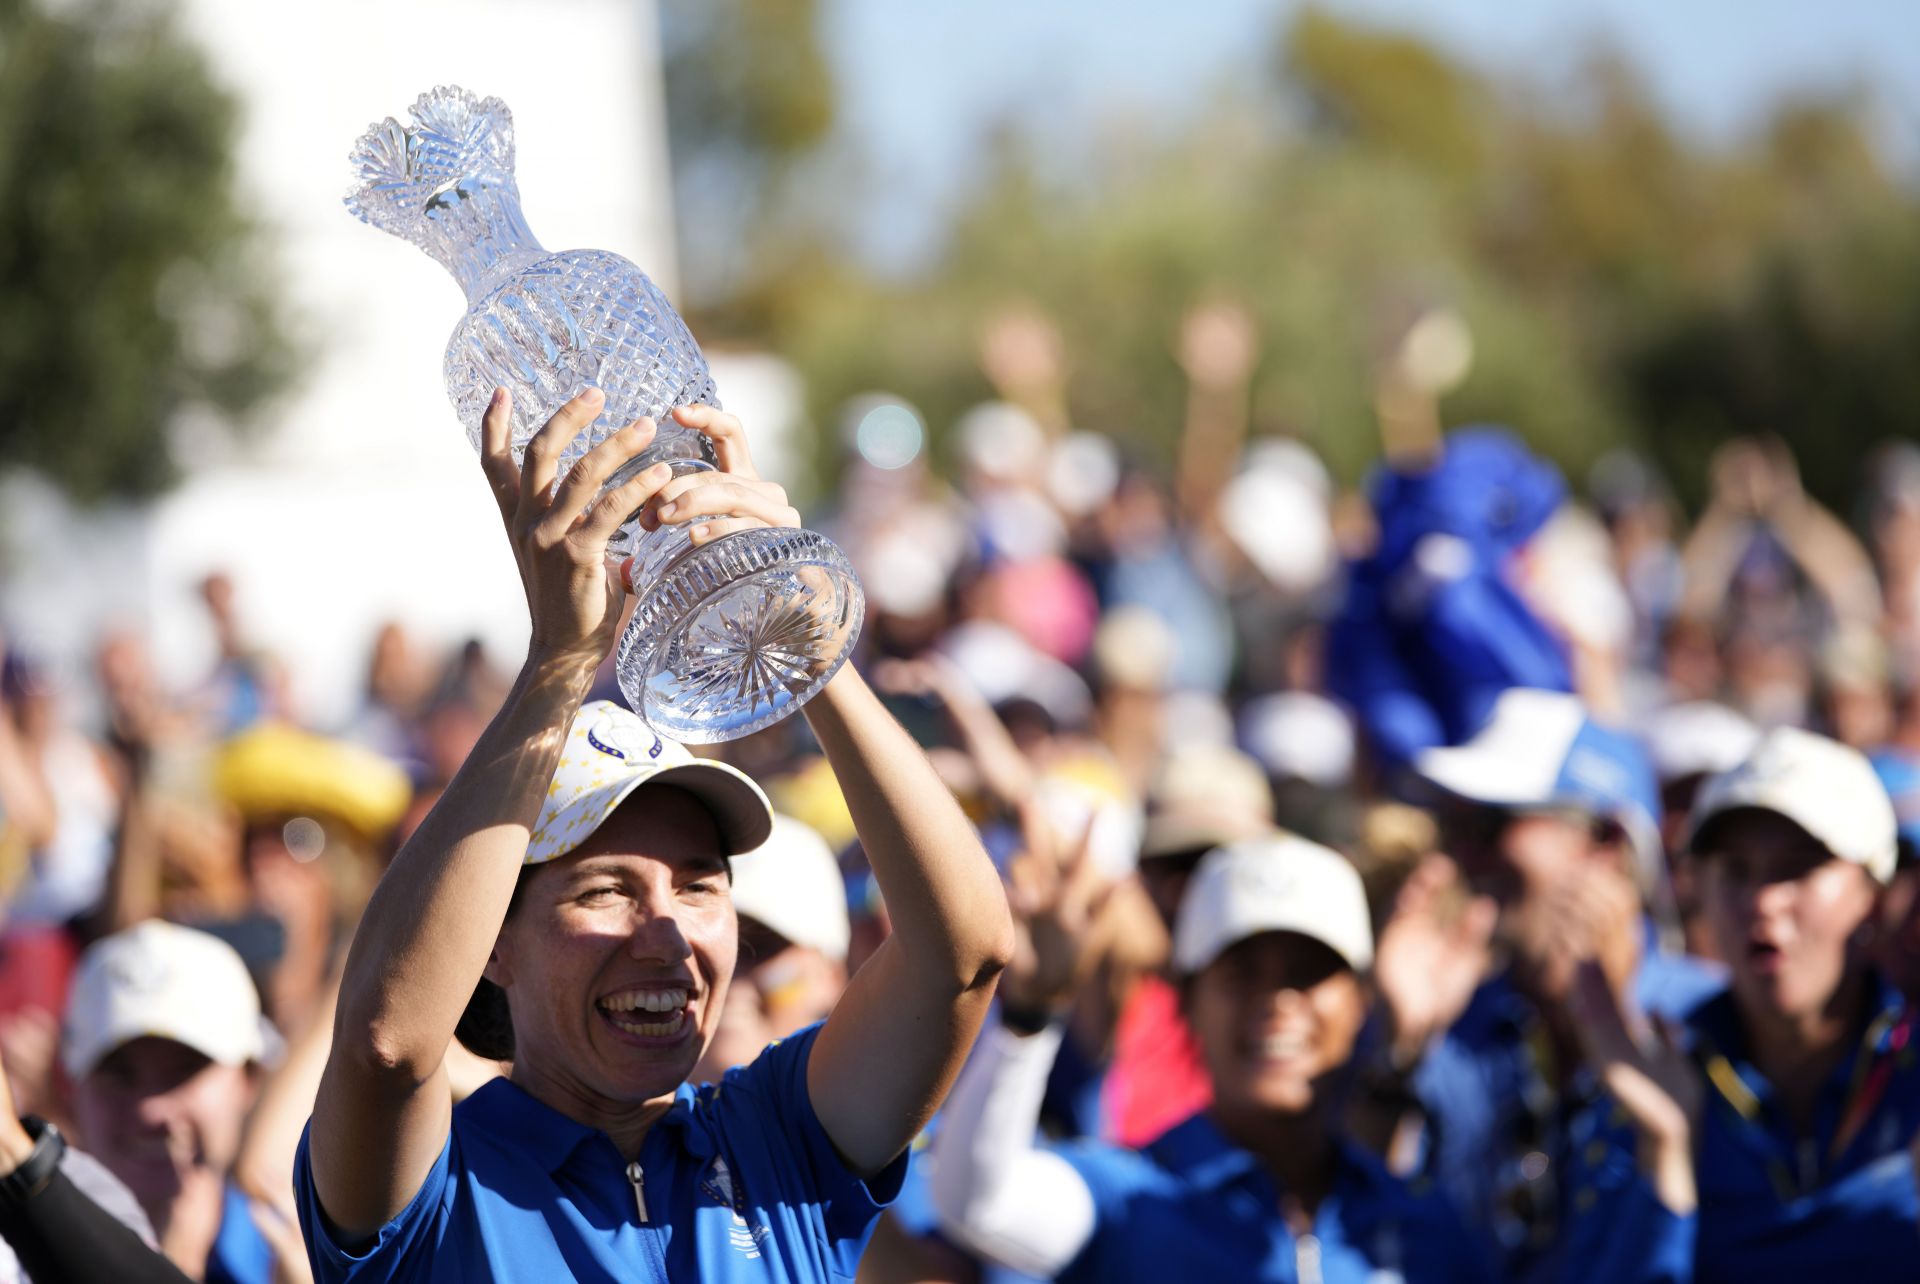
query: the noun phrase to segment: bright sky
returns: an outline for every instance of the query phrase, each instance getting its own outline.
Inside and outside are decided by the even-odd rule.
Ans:
[[[887,257],[909,257],[939,224],[939,214],[965,182],[984,125],[1011,117],[1039,123],[1051,138],[1068,140],[1113,116],[1150,120],[1192,110],[1221,73],[1252,72],[1270,53],[1273,35],[1295,0],[827,0],[825,40],[840,73],[842,118],[878,166],[890,196],[872,215],[869,231]],[[1879,131],[1892,155],[1920,170],[1920,3],[1908,0],[1523,0],[1332,0],[1325,7],[1341,14],[1417,31],[1479,65],[1517,70],[1534,83],[1548,84],[1599,34],[1625,50],[1687,127],[1711,138],[1734,135],[1783,95],[1807,88],[1855,84],[1871,87],[1880,106]]]

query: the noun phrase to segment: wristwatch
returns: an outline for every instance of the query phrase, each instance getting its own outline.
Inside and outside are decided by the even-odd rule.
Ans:
[[[39,1194],[53,1177],[66,1150],[66,1142],[59,1130],[51,1123],[35,1116],[25,1116],[19,1121],[35,1144],[28,1155],[12,1172],[0,1178],[0,1203],[19,1203]]]

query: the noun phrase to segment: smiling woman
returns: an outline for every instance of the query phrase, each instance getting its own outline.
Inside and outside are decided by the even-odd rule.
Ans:
[[[1060,1034],[1060,1021],[1036,1032],[1031,1013],[1008,1010],[963,1076],[937,1136],[932,1191],[945,1230],[985,1255],[1023,1273],[1067,1280],[1109,1281],[1187,1279],[1452,1282],[1490,1279],[1488,1265],[1442,1197],[1412,1191],[1345,1135],[1339,1121],[1342,1082],[1365,1018],[1374,940],[1360,875],[1344,857],[1302,839],[1275,834],[1217,848],[1201,860],[1179,906],[1172,963],[1183,984],[1183,1008],[1212,1081],[1214,1103],[1138,1152],[1089,1141],[1051,1152],[1034,1146],[1037,1115]],[[1078,874],[1068,874],[1055,904],[1034,904],[1025,915],[1033,958],[1009,975],[1010,996],[1034,989],[1031,978],[1055,971],[1043,954],[1073,935],[1060,929]],[[1058,1004],[1055,996],[1036,1005],[1042,1017]]]
[[[894,921],[895,934],[854,978],[832,1015],[701,1088],[686,1081],[716,1031],[739,951],[729,859],[763,843],[773,823],[764,794],[739,770],[692,756],[613,703],[580,704],[613,640],[625,581],[607,570],[608,538],[637,509],[652,523],[718,518],[753,526],[795,521],[782,492],[755,477],[736,419],[698,405],[673,412],[680,423],[712,438],[724,483],[676,491],[650,470],[596,500],[601,484],[653,438],[646,420],[606,438],[555,484],[555,460],[603,405],[592,391],[569,402],[528,445],[521,473],[508,452],[509,399],[497,393],[485,416],[483,460],[515,548],[532,615],[530,657],[505,705],[371,899],[346,963],[331,1055],[295,1169],[310,1257],[318,1279],[761,1279],[771,1264],[794,1280],[851,1277],[876,1216],[904,1177],[907,1145],[937,1106],[972,1042],[1011,947],[1011,926],[997,876],[949,792],[851,667],[840,670],[805,713],[843,788]],[[512,1071],[453,1107],[443,1059],[454,1034],[482,1056],[512,1056]]]

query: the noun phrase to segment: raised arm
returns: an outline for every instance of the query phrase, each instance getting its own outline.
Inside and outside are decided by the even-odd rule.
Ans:
[[[496,940],[569,725],[616,633],[623,590],[606,565],[606,545],[623,520],[656,492],[667,477],[664,465],[647,470],[595,503],[602,482],[652,441],[653,427],[644,421],[614,435],[583,457],[556,487],[556,461],[567,444],[598,414],[604,398],[593,389],[564,405],[526,448],[522,472],[509,454],[509,402],[497,391],[483,422],[483,466],[506,523],[529,602],[532,630],[527,661],[501,709],[427,818],[395,858],[365,910],[345,963],[331,1049],[316,1099],[309,1151],[315,1188],[329,1218],[347,1241],[369,1236],[405,1207],[433,1166],[449,1134],[451,1095],[444,1063],[453,1034]]]
[[[944,1230],[976,1252],[1024,1274],[1051,1278],[1077,1257],[1097,1228],[1097,1211],[1087,1182],[1063,1157],[1036,1147],[1036,1135],[1049,1072],[1061,1044],[1063,1018],[1083,985],[1097,947],[1096,926],[1114,884],[1102,878],[1091,857],[1091,826],[1068,853],[1038,807],[1029,803],[1022,815],[1026,849],[1012,864],[1009,897],[1015,912],[1019,945],[1004,978],[1000,1023],[986,1031],[954,1090],[935,1139],[930,1193]]]
[[[877,1174],[905,1148],[938,1107],[974,1040],[1012,946],[1012,927],[997,874],[962,811],[924,755],[850,665],[806,706],[805,713],[841,785],[893,923],[893,935],[854,977],[813,1047],[808,1069],[809,1097],[830,1139],[855,1172]],[[715,409],[697,406],[675,411],[676,420],[709,436],[722,474],[682,478],[662,490],[659,516],[672,524],[692,522],[695,539],[773,518],[765,497],[778,489],[757,479],[738,420]],[[778,520],[797,521],[797,514],[782,507]]]

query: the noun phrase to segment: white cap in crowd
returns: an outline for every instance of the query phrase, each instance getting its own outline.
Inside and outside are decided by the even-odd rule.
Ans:
[[[850,929],[844,880],[838,862],[825,839],[808,825],[791,817],[775,814],[771,834],[763,845],[733,858],[732,896],[737,914],[751,918],[795,944],[808,947],[835,961],[844,962],[848,953]]]
[[[1724,772],[1736,766],[1751,753],[1760,736],[1759,728],[1737,711],[1717,702],[1700,700],[1667,706],[1649,714],[1642,733],[1657,772],[1662,781],[1676,781],[1691,776]]]
[[[1858,751],[1822,736],[1788,726],[1768,731],[1742,763],[1705,783],[1692,811],[1690,846],[1698,850],[1710,822],[1727,813],[1745,808],[1771,811],[1797,824],[1836,857],[1862,866],[1882,884],[1892,876],[1897,853],[1895,812],[1891,800],[1868,759]]]
[[[1513,809],[1568,807],[1619,822],[1631,841],[1642,895],[1657,896],[1664,878],[1664,852],[1659,825],[1661,810],[1658,784],[1648,752],[1631,735],[1595,722],[1576,695],[1516,687],[1499,695],[1483,727],[1464,745],[1423,750],[1413,764],[1419,776],[1458,798],[1485,806]]]
[[[727,855],[737,855],[761,845],[771,833],[772,811],[764,793],[749,776],[729,765],[696,757],[682,745],[659,736],[637,715],[610,700],[586,703],[575,717],[523,860],[528,865],[552,861],[578,848],[639,787],[650,782],[669,784],[693,794],[713,815]]]
[[[226,1066],[267,1059],[269,1040],[256,989],[241,957],[229,944],[207,933],[159,920],[149,920],[96,942],[82,955],[69,994],[63,1033],[63,1061],[72,1080],[82,1080],[119,1047],[143,1036],[177,1041]]]
[[[1338,853],[1294,835],[1276,834],[1229,845],[1207,855],[1197,868],[1181,902],[1174,931],[1173,960],[1176,970],[1187,975],[1202,970],[1234,944],[1269,931],[1295,932],[1327,945],[1358,973],[1368,970],[1374,957],[1371,920],[1361,879],[1352,864]]]

